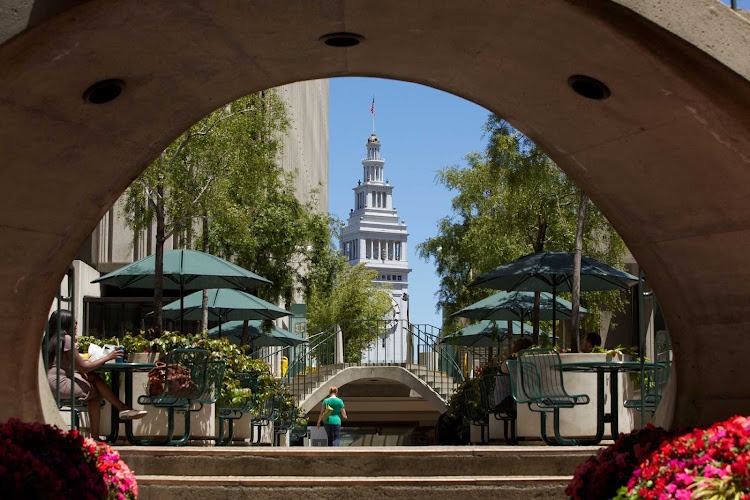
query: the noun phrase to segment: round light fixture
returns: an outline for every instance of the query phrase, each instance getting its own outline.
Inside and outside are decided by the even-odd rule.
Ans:
[[[586,98],[594,100],[602,100],[608,98],[611,94],[609,88],[602,82],[594,78],[584,75],[573,75],[568,78],[568,85],[578,94]]]
[[[343,48],[355,46],[364,41],[364,37],[357,34],[345,32],[338,33],[333,33],[324,35],[319,39],[329,46]]]
[[[87,102],[94,104],[102,104],[113,101],[115,99],[120,95],[124,87],[124,81],[117,79],[107,79],[95,83],[86,90],[83,95],[83,99]]]

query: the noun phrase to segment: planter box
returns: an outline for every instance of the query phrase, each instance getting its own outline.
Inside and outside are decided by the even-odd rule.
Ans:
[[[128,362],[133,363],[154,363],[159,360],[159,352],[152,352],[150,353],[128,353],[126,356]]]
[[[140,395],[146,394],[146,388],[148,380],[148,374],[144,372],[134,373],[133,380],[133,408],[147,410],[148,414],[142,419],[133,421],[133,433],[138,437],[159,437],[166,436],[168,413],[166,409],[155,408],[150,405],[140,405],[137,400]],[[191,433],[190,439],[202,440],[215,438],[217,430],[215,414],[215,405],[204,405],[200,411],[191,413],[190,419]],[[102,435],[107,435],[110,431],[112,405],[106,404],[102,410],[101,425]],[[180,437],[184,431],[184,417],[182,413],[175,412],[174,418],[175,424],[174,437]],[[121,378],[120,386],[118,391],[120,399],[124,401],[124,382]],[[124,425],[120,424],[120,437],[125,437]]]
[[[596,384],[597,377],[595,373],[565,372],[563,378],[566,391],[570,394],[587,394],[590,399],[590,403],[586,405],[579,405],[571,409],[560,409],[560,429],[563,436],[568,437],[590,437],[596,434],[596,393],[597,389]],[[621,406],[625,399],[634,398],[634,389],[628,373],[619,373],[619,419],[618,428],[620,433],[629,433],[639,421],[639,415],[637,411]],[[539,413],[530,411],[527,405],[518,405],[517,433],[519,437],[534,439],[541,439]],[[562,363],[608,361],[613,357],[605,353],[573,354],[560,354]],[[609,381],[610,375],[606,374],[605,379],[604,395],[605,399],[605,413],[609,412]],[[490,438],[502,438],[502,424],[498,421],[499,426],[494,426]],[[554,437],[553,420],[551,413],[547,419],[547,434]],[[610,424],[604,423],[605,439],[611,439]],[[615,360],[624,360],[619,355]]]

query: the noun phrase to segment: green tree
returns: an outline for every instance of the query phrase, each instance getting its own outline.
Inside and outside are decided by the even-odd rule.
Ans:
[[[333,264],[336,272],[330,284],[316,279],[308,296],[308,330],[315,333],[326,331],[337,325],[342,329],[345,362],[359,362],[362,351],[372,346],[379,335],[384,334],[388,324],[383,320],[391,307],[391,300],[386,288],[373,282],[378,276],[378,271],[365,268],[364,264],[349,266],[342,256]]]
[[[170,145],[127,191],[125,217],[134,230],[141,230],[156,223],[157,286],[154,292],[157,332],[161,327],[163,246],[166,240],[174,234],[177,247],[194,247],[234,260],[239,264],[273,281],[274,285],[257,291],[270,302],[282,298],[291,301],[295,287],[304,288],[302,277],[327,247],[330,236],[328,216],[314,212],[313,203],[303,204],[296,199],[291,184],[294,174],[286,174],[277,161],[281,150],[281,138],[288,124],[283,103],[275,92],[267,91],[249,95],[216,110],[197,123]],[[196,239],[196,225],[202,226]]]
[[[550,250],[570,251],[574,248],[580,192],[573,182],[532,142],[499,117],[491,115],[484,127],[488,142],[484,153],[471,153],[466,156],[466,166],[446,166],[437,173],[436,180],[457,193],[452,200],[452,214],[439,222],[437,235],[418,245],[418,252],[425,260],[434,260],[440,280],[437,309],[449,314],[489,295],[495,291],[467,286],[476,276],[528,253]],[[623,242],[599,210],[586,199],[587,215],[583,228],[583,252],[616,267],[621,267],[625,249]],[[592,329],[599,323],[599,310],[622,310],[622,298],[618,292],[587,293],[582,302],[592,313],[584,321]],[[446,320],[445,328],[455,330],[458,325],[455,320]]]

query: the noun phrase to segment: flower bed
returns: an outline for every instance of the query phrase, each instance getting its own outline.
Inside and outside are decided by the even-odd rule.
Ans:
[[[656,500],[673,499],[719,499],[750,500],[750,418],[735,416],[728,420],[714,424],[707,428],[696,428],[689,432],[678,432],[672,433],[650,426],[621,437],[611,446],[602,450],[577,468],[573,480],[566,489],[565,493],[578,500],[613,498],[619,500],[652,499]]]
[[[100,500],[104,499],[131,500],[137,498],[137,486],[133,474],[108,445],[83,438],[76,430],[66,433],[55,427],[38,423],[24,423],[16,419],[11,419],[6,423],[0,425],[0,491],[4,499],[29,498],[54,500],[71,499]]]
[[[738,415],[726,421],[717,423],[705,429],[697,428],[664,444],[641,463],[626,487],[621,488],[618,498],[623,499],[645,498],[650,499],[675,498],[680,499],[701,498],[710,499],[714,498],[744,500],[750,500],[750,419]]]
[[[564,492],[576,500],[597,500],[611,498],[617,494],[619,488],[626,484],[641,462],[663,443],[671,437],[670,433],[660,428],[649,425],[643,429],[621,436],[613,445],[603,449],[597,454],[593,456],[577,467],[572,481]]]

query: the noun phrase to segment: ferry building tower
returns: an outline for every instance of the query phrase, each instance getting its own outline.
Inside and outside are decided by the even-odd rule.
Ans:
[[[387,283],[391,285],[390,291],[392,308],[388,316],[390,328],[386,337],[374,347],[365,357],[390,362],[406,362],[407,353],[407,335],[406,318],[409,268],[407,258],[407,227],[404,220],[400,220],[393,202],[393,188],[384,172],[385,159],[380,156],[381,142],[373,132],[366,143],[367,155],[362,161],[362,178],[353,189],[354,193],[354,207],[350,212],[347,223],[341,234],[341,245],[343,254],[351,265],[365,263],[367,268],[377,270],[379,274],[376,283]]]

